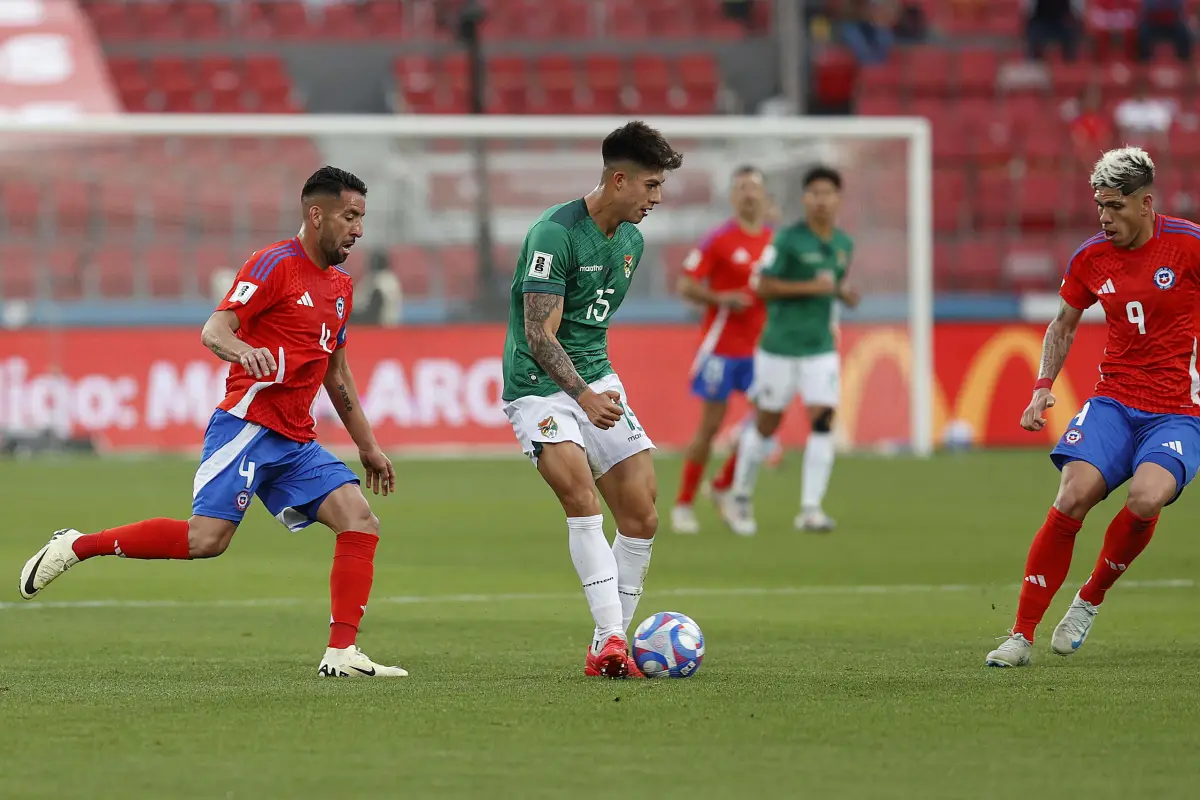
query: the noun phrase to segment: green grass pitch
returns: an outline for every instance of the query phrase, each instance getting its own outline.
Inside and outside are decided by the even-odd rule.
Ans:
[[[314,673],[325,643],[331,538],[322,528],[290,535],[255,504],[226,556],[202,563],[156,563],[104,558],[78,566],[44,593],[45,607],[22,603],[15,587],[20,566],[56,526],[91,529],[188,510],[193,463],[179,458],[144,461],[55,460],[1,463],[0,558],[8,588],[0,596],[0,797],[33,798],[591,797],[976,798],[988,792],[1114,798],[1191,796],[1200,771],[1199,625],[1200,501],[1188,495],[1166,511],[1151,547],[1110,595],[1086,648],[1069,660],[1048,653],[1048,634],[1074,593],[1065,588],[1051,608],[1029,670],[987,670],[982,658],[1011,622],[1027,545],[1054,493],[1057,475],[1043,452],[943,456],[927,462],[846,457],[837,464],[827,509],[842,525],[825,538],[791,531],[800,480],[797,454],[761,479],[758,537],[736,539],[701,505],[704,534],[685,538],[661,531],[638,618],[673,609],[694,616],[707,635],[707,660],[693,680],[629,682],[594,681],[581,676],[590,621],[567,551],[565,527],[551,495],[523,460],[399,462],[400,493],[373,503],[383,523],[373,601],[359,642],[372,657],[409,668],[412,678],[391,682],[318,680]],[[1069,586],[1085,579],[1119,498],[1110,498],[1081,532]],[[664,522],[673,496],[679,461],[659,460]]]

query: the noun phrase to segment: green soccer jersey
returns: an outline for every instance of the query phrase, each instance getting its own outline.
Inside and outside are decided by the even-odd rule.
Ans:
[[[590,216],[583,198],[547,209],[530,228],[524,241],[510,292],[510,309],[503,361],[503,399],[507,402],[526,396],[548,396],[561,390],[532,357],[524,329],[524,293],[549,293],[564,296],[564,306],[557,338],[582,379],[590,384],[612,372],[607,349],[608,323],[623,301],[644,249],[643,237],[634,224],[622,222],[611,239],[602,232]]]
[[[808,296],[772,299],[766,302],[767,318],[759,344],[763,351],[777,355],[796,357],[817,355],[835,351],[836,295],[813,295]],[[770,247],[765,251],[759,266],[762,275],[789,281],[807,281],[815,279],[822,272],[831,272],[835,282],[839,286],[849,267],[853,250],[853,239],[837,228],[829,240],[820,239],[804,221],[777,231]]]

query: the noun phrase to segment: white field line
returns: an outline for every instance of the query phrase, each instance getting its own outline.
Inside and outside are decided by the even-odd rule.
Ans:
[[[760,597],[937,594],[1019,590],[1020,585],[1008,586],[993,584],[914,584],[910,585],[819,585],[784,587],[712,588],[683,588],[647,591],[646,598],[701,597]],[[323,598],[257,598],[226,600],[129,600],[111,599],[62,601],[0,602],[0,611],[27,611],[65,609],[121,608],[130,609],[244,608],[275,607],[324,604],[328,601]],[[549,602],[578,600],[579,593],[500,593],[494,594],[421,595],[374,597],[370,604],[417,605],[487,604],[524,601]],[[1195,581],[1188,579],[1167,579],[1163,580],[1120,581],[1117,588],[1152,590],[1195,588]]]

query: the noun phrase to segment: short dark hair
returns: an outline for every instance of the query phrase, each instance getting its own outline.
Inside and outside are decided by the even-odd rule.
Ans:
[[[765,173],[759,167],[749,164],[743,164],[734,170],[730,179],[734,180],[745,175],[752,174],[757,175],[765,180]]]
[[[660,132],[641,121],[632,121],[610,133],[604,140],[602,146],[602,155],[605,167],[610,168],[621,162],[631,162],[645,169],[655,171],[668,171],[682,167],[683,155],[673,149]]]
[[[807,190],[810,185],[816,181],[825,180],[833,184],[839,192],[842,188],[842,178],[840,173],[835,169],[831,167],[823,165],[819,165],[811,168],[805,173],[802,184],[803,188]]]
[[[318,195],[340,197],[343,191],[351,191],[367,196],[367,186],[362,180],[350,172],[328,165],[319,169],[308,178],[303,187],[301,194],[302,202],[306,202]]]

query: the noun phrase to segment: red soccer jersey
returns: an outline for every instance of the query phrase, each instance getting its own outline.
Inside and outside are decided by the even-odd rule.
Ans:
[[[1108,334],[1095,395],[1109,397],[1131,408],[1148,412],[1200,416],[1200,376],[1197,372],[1196,313],[1200,295],[1200,225],[1159,214],[1156,219],[1154,237],[1133,251],[1114,247],[1101,232],[1084,242],[1072,257],[1060,289],[1062,300],[1078,309],[1086,309],[1099,299],[1105,312]]]
[[[709,355],[737,358],[752,358],[766,318],[765,304],[749,288],[749,281],[754,267],[772,238],[772,231],[765,227],[758,233],[749,233],[741,227],[737,220],[730,220],[708,234],[698,247],[692,250],[685,261],[684,270],[693,279],[707,282],[711,289],[718,292],[744,290],[752,297],[752,305],[738,313],[726,308],[707,307],[702,325],[703,335],[696,363]]]
[[[346,344],[346,324],[352,308],[352,279],[340,266],[322,270],[307,257],[297,237],[255,252],[240,270],[230,293],[216,310],[233,310],[239,321],[238,338],[253,346],[269,349],[276,357],[277,373],[269,380],[257,380],[239,364],[232,364],[221,409],[301,443],[315,438],[312,408],[326,372],[330,355]]]

